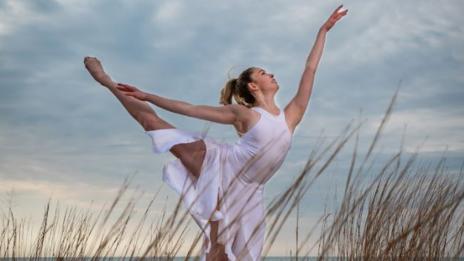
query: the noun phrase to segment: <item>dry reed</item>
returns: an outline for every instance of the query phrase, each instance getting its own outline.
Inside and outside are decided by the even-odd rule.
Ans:
[[[462,256],[464,252],[464,188],[461,169],[458,177],[449,175],[445,166],[446,158],[442,159],[435,167],[415,165],[420,148],[405,160],[402,150],[392,155],[378,172],[374,172],[372,159],[383,130],[391,115],[397,96],[397,90],[365,155],[359,161],[358,150],[359,133],[362,123],[348,125],[339,136],[324,147],[322,140],[310,154],[305,166],[288,188],[271,200],[267,208],[267,235],[263,255],[267,256],[292,213],[300,207],[301,201],[315,182],[327,169],[352,138],[356,137],[350,164],[347,168],[347,179],[340,205],[333,211],[324,213],[308,232],[304,234],[298,226],[295,233],[298,238],[294,253],[300,255],[299,260],[305,260],[316,248],[319,260],[335,256],[350,259],[439,259]],[[131,178],[127,178],[110,206],[96,213],[70,208],[64,210],[58,205],[53,208],[50,200],[45,206],[41,225],[36,234],[24,219],[17,219],[11,206],[1,215],[0,236],[0,257],[14,259],[20,257],[38,261],[41,257],[51,257],[61,260],[71,258],[81,260],[85,259],[98,260],[118,256],[126,260],[170,260],[179,255],[181,248],[187,246],[188,250],[185,259],[195,259],[202,237],[202,228],[195,231],[196,235],[188,242],[186,235],[191,231],[191,219],[188,210],[183,208],[180,197],[173,211],[168,212],[166,206],[158,218],[150,221],[150,212],[158,195],[159,190],[149,202],[140,220],[134,222],[135,206],[142,195],[132,195],[125,205],[121,205],[130,183]],[[311,241],[319,227],[322,231]],[[123,209],[117,214],[116,208]]]

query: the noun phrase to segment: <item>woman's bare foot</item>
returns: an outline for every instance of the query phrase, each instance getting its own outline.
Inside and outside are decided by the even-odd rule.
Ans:
[[[115,85],[115,84],[111,79],[104,71],[102,66],[100,62],[97,58],[93,57],[85,57],[84,59],[84,63],[86,68],[95,80],[104,86],[109,87],[111,87]]]
[[[220,244],[215,244],[213,245],[212,245],[209,253],[207,254],[206,259],[208,261],[227,261],[229,260],[227,254],[225,254],[225,249],[224,245]]]

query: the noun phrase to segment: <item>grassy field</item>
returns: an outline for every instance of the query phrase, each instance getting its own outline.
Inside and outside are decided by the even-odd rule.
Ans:
[[[282,258],[270,257],[265,260],[308,260],[311,253],[318,252],[317,256],[310,259],[330,259],[335,256],[350,259],[367,259],[390,258],[408,260],[413,258],[438,259],[456,258],[464,255],[464,191],[462,168],[458,175],[450,174],[445,166],[446,158],[441,159],[437,164],[416,164],[420,150],[406,158],[401,150],[391,155],[380,170],[374,172],[371,164],[375,149],[393,109],[397,94],[395,94],[365,155],[358,155],[359,131],[363,123],[349,124],[341,135],[326,145],[312,151],[305,166],[290,185],[271,201],[267,207],[267,235],[263,255],[267,256],[290,216],[296,214],[300,202],[320,176],[324,174],[335,158],[351,139],[355,139],[350,165],[346,166],[347,178],[340,203],[335,210],[324,213],[309,232],[304,233],[296,228],[295,233],[298,243],[292,251],[294,256]],[[140,259],[161,260],[195,259],[201,244],[201,230],[189,231],[192,219],[179,200],[173,211],[164,211],[161,218],[152,220],[149,214],[158,193],[150,201],[140,219],[135,220],[133,213],[138,200],[135,196],[123,204],[122,200],[130,184],[130,179],[126,179],[111,205],[97,212],[68,208],[61,210],[59,206],[52,207],[50,203],[45,204],[41,227],[30,227],[24,219],[17,218],[11,208],[3,210],[0,227],[0,258],[24,258],[37,260],[41,257],[51,257],[55,259],[72,258],[96,260],[119,256],[118,260]],[[181,247],[189,249],[186,257],[178,258]]]

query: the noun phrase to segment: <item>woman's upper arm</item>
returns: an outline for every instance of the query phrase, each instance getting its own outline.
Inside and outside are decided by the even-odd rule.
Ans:
[[[305,108],[297,103],[293,98],[284,109],[285,116],[288,126],[292,132],[293,132],[296,127],[302,119],[305,111]]]
[[[237,117],[235,105],[214,106],[202,105],[193,105],[189,109],[188,116],[215,122],[225,124],[232,124],[236,121]]]
[[[305,112],[308,106],[309,102],[312,92],[315,75],[316,70],[308,66],[304,69],[297,92],[292,100],[288,104],[285,108],[285,114],[287,118],[287,121],[290,127],[294,129],[299,123],[302,119]]]

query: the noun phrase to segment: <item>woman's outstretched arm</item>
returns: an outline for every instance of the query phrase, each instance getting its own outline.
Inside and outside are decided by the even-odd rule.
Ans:
[[[323,24],[318,33],[316,40],[308,57],[305,66],[299,85],[299,87],[295,96],[285,108],[285,113],[287,121],[292,132],[301,120],[307,108],[312,91],[315,75],[323,50],[325,43],[326,34],[338,20],[346,14],[348,10],[343,10],[341,4],[331,15],[327,21]]]
[[[183,101],[166,98],[158,95],[144,92],[136,88],[136,87],[125,84],[118,83],[118,89],[126,95],[134,97],[140,100],[149,102],[168,111],[188,116],[224,124],[234,124],[237,120],[237,114],[239,109],[237,105],[214,106],[200,105],[193,105]]]

